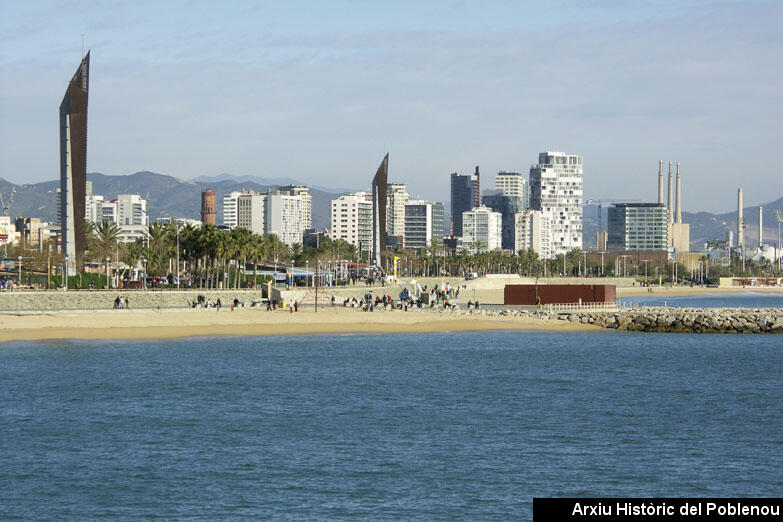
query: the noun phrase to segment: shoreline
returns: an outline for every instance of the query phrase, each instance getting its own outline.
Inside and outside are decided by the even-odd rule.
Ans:
[[[497,330],[578,331],[606,331],[597,326],[530,317],[472,316],[426,311],[385,311],[367,312],[337,307],[321,311],[301,310],[293,314],[280,310],[271,312],[239,309],[232,312],[225,308],[219,312],[207,309],[191,310],[164,310],[160,312],[146,310],[92,311],[66,311],[0,315],[0,342],[69,339],[92,340],[141,340],[215,336],[266,336],[270,335],[440,333]],[[102,325],[96,327],[96,321]]]

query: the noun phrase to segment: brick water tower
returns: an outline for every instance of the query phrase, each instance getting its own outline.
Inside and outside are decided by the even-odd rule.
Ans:
[[[210,189],[208,189],[202,193],[201,216],[201,220],[203,224],[207,224],[216,225],[216,194]]]

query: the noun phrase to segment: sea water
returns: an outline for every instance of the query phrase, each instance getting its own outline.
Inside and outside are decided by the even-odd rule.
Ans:
[[[624,333],[482,332],[478,333],[194,338],[174,341],[116,342],[95,341],[17,342],[0,344],[0,518],[49,519],[92,519],[97,517],[375,519],[530,519],[533,496],[777,496],[783,489],[783,350],[780,336],[740,336]]]

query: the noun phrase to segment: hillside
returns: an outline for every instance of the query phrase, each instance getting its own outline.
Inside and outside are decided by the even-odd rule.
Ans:
[[[148,211],[152,219],[175,217],[185,217],[198,219],[200,215],[201,193],[209,187],[215,192],[218,200],[218,223],[222,222],[222,199],[224,195],[233,191],[244,190],[266,191],[273,185],[262,185],[251,181],[239,182],[229,178],[207,182],[198,182],[150,172],[139,172],[129,175],[109,176],[99,173],[88,173],[87,179],[93,183],[93,192],[110,199],[121,193],[138,194],[148,200]],[[16,185],[0,178],[0,192],[5,200],[15,186],[16,192],[10,211],[12,219],[19,216],[38,217],[50,221],[56,221],[56,190],[59,185],[59,181],[51,181],[34,184]],[[311,188],[313,204],[313,225],[318,228],[326,228],[330,226],[331,200],[339,197],[340,193]]]

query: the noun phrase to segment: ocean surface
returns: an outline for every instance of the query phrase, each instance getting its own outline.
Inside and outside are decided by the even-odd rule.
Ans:
[[[484,520],[530,519],[535,496],[778,496],[783,489],[783,344],[780,336],[521,332],[483,332],[479,333],[212,338],[134,342],[77,341],[0,343],[0,518],[49,519],[139,518],[146,517],[221,519],[230,518]]]
[[[711,293],[707,290],[705,293],[691,296],[669,297],[658,296],[654,293],[643,296],[618,298],[618,303],[622,305],[659,306],[665,306],[683,308],[783,308],[783,294],[764,293],[751,291],[731,294],[721,293]]]

